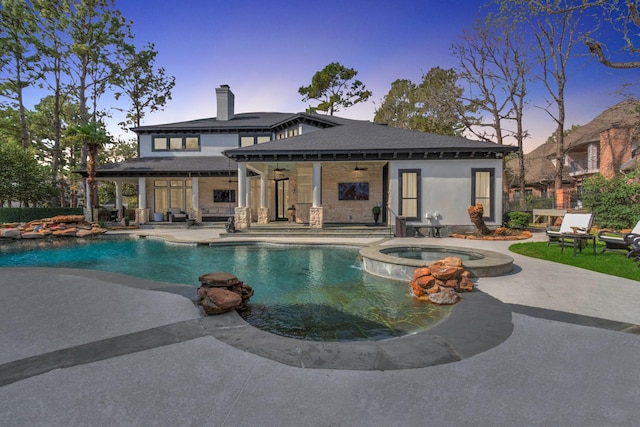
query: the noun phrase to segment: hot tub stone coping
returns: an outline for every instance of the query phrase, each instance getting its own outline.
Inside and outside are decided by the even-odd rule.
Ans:
[[[484,256],[480,259],[463,261],[464,268],[471,272],[474,277],[493,277],[507,274],[512,271],[514,261],[512,257],[498,252],[481,249],[470,249],[452,246],[428,245],[412,244],[414,245],[401,244],[397,245],[373,245],[362,248],[359,252],[363,258],[380,263],[406,267],[412,269],[428,266],[432,261],[410,259],[393,256],[382,252],[411,248],[424,248],[433,249],[436,251],[463,252],[477,254]],[[380,275],[376,272],[367,270],[367,263],[364,262],[365,268],[369,273]],[[386,277],[390,279],[396,279],[393,277]]]

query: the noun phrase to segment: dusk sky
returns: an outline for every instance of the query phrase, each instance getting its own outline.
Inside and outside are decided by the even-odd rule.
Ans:
[[[216,116],[215,87],[228,83],[235,95],[235,113],[263,111],[302,112],[309,106],[301,101],[297,88],[310,84],[313,74],[333,61],[358,71],[358,77],[374,95],[367,102],[341,111],[335,115],[354,119],[373,120],[374,112],[396,79],[405,78],[417,83],[431,67],[453,68],[457,66],[457,59],[450,54],[451,45],[466,27],[470,31],[482,1],[472,0],[405,0],[366,2],[331,0],[316,2],[285,0],[187,0],[183,1],[167,0],[120,0],[117,5],[127,19],[132,20],[136,43],[141,46],[152,41],[158,51],[157,64],[177,78],[172,99],[163,111],[147,115],[143,124],[147,125],[197,119]],[[570,73],[567,91],[567,126],[587,123],[602,111],[623,99],[617,92],[623,83],[637,83],[632,90],[638,97],[640,70],[615,70],[604,67],[591,58],[583,44],[576,49],[583,54]],[[525,152],[545,141],[555,127],[553,121],[539,107],[545,105],[545,96],[540,92],[533,97],[526,113],[526,127],[531,134]],[[117,127],[109,126],[112,134]]]

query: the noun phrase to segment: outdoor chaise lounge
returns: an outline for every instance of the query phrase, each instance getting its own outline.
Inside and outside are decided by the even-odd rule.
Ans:
[[[631,237],[638,235],[640,235],[640,220],[631,231],[627,233],[617,233],[605,230],[601,230],[598,234],[598,239],[606,244],[604,248],[603,247],[602,254],[606,251],[615,251],[624,250],[628,252],[629,257],[631,253]]]
[[[571,233],[589,233],[591,227],[593,216],[592,214],[586,214],[567,213],[564,216],[559,230],[555,230],[551,227],[547,227],[546,233],[548,237],[548,241],[547,246],[553,243],[556,244],[560,244],[561,238],[570,238]]]

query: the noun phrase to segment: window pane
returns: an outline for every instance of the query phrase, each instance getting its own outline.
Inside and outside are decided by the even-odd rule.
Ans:
[[[188,150],[199,149],[199,139],[196,137],[187,137],[186,139],[185,137],[186,149]]]
[[[402,202],[402,215],[406,217],[416,217],[418,216],[417,207],[417,200],[415,199],[404,199]]]
[[[254,145],[254,137],[252,136],[242,136],[240,139],[240,146],[243,147]]]
[[[183,185],[183,181],[181,180],[171,180],[170,182],[170,186],[173,187],[182,187]]]
[[[491,173],[488,171],[476,171],[475,176],[475,197],[476,203],[482,204],[483,208],[483,215],[486,217],[492,217],[491,206]]]
[[[312,203],[312,168],[308,167],[300,167],[297,171],[298,186],[297,199],[298,203]]]
[[[154,180],[154,186],[157,187],[166,187],[168,184],[169,183],[165,180]]]
[[[264,143],[270,141],[270,136],[260,136],[258,137],[257,138],[257,143],[259,144]]]
[[[400,204],[399,208],[400,210],[399,214],[408,218],[415,218],[419,219],[420,211],[419,189],[420,183],[420,171],[400,171]]]
[[[155,137],[153,140],[153,146],[154,150],[166,150],[167,148],[167,138],[163,138]]]
[[[405,198],[417,198],[417,173],[403,173],[402,178],[402,190],[403,188],[402,197]]]
[[[171,138],[170,139],[170,149],[175,150],[182,149],[183,147],[182,142],[182,138],[180,137],[173,137]]]
[[[192,209],[193,208],[192,197],[193,193],[191,188],[186,188],[185,193],[186,191],[186,212],[189,213]]]
[[[154,209],[155,212],[162,212],[162,213],[166,212],[168,208],[167,197],[168,196],[167,189],[160,188],[156,188],[154,191],[155,200]]]
[[[183,189],[179,188],[181,189],[171,189],[170,198],[170,207],[175,208],[177,208],[183,210],[184,208],[184,193]]]

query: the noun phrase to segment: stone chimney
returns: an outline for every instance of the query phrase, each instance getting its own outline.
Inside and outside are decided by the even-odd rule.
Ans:
[[[230,120],[234,118],[234,95],[231,91],[229,85],[222,85],[218,88],[216,88],[217,106],[217,121],[226,121]]]

